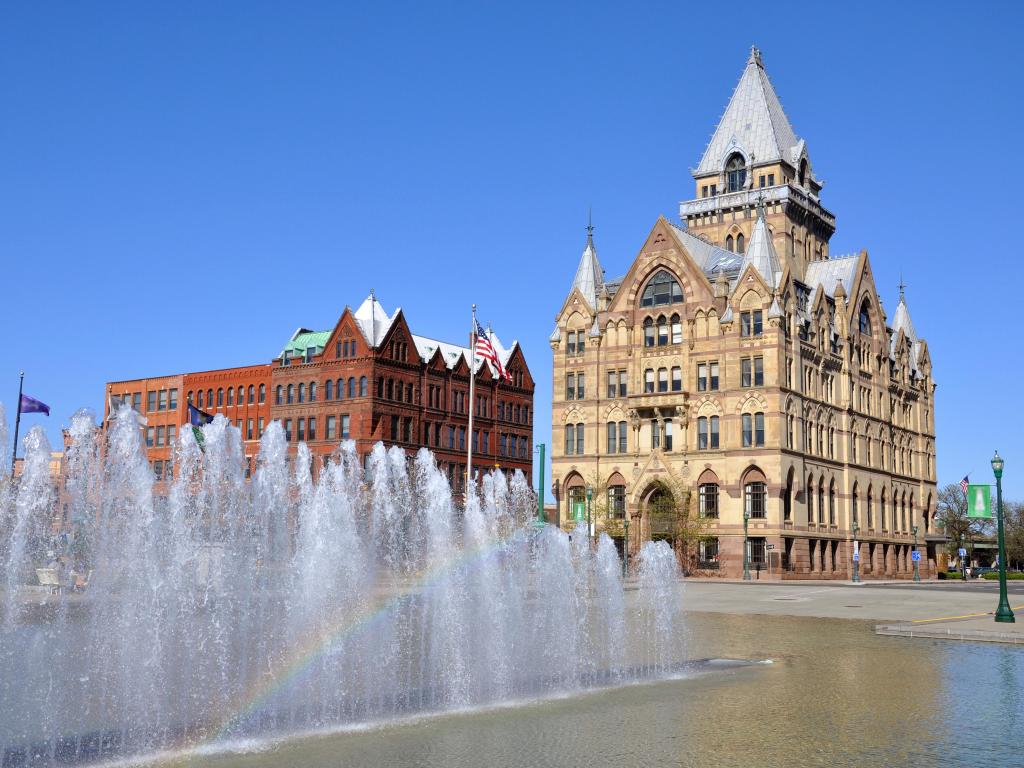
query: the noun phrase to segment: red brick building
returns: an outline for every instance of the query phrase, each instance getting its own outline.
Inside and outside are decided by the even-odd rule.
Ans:
[[[473,435],[468,434],[471,349],[413,334],[400,308],[389,316],[372,293],[355,312],[347,307],[332,329],[317,331],[298,328],[271,363],[107,384],[107,414],[111,397],[122,399],[148,418],[146,446],[158,478],[172,476],[170,438],[188,421],[187,402],[211,414],[221,413],[241,430],[247,457],[255,457],[264,428],[273,420],[281,421],[293,453],[302,441],[324,460],[343,440],[354,439],[359,454],[365,458],[376,442],[401,446],[412,454],[424,445],[431,449],[456,490],[464,486],[468,441],[474,440],[474,468],[518,469],[531,476],[534,382],[518,342],[506,348],[494,337],[493,342],[512,381],[501,381],[487,363],[477,358]]]

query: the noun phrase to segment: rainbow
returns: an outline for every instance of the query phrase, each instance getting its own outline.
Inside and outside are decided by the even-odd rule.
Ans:
[[[353,613],[350,608],[341,611],[316,634],[311,635],[296,645],[293,651],[274,666],[271,681],[253,685],[226,707],[226,714],[215,720],[214,733],[203,743],[210,744],[224,737],[233,725],[256,711],[276,694],[300,677],[319,659],[329,653],[338,643],[381,622],[392,608],[407,597],[426,593],[449,580],[457,573],[478,568],[499,553],[506,544],[524,533],[523,529],[517,529],[510,534],[416,573],[404,583],[399,590],[379,596],[361,609]]]

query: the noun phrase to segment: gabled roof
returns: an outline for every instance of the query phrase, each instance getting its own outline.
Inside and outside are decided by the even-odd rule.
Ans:
[[[854,279],[859,256],[855,255],[832,258],[809,262],[806,267],[804,283],[811,289],[808,301],[808,307],[812,307],[817,297],[817,290],[821,288],[826,296],[833,297],[836,285],[841,282],[848,296],[852,294]]]
[[[587,243],[583,252],[573,284],[590,304],[592,309],[597,310],[598,306],[597,298],[604,284],[603,271],[598,260],[592,234],[593,227],[588,225]]]
[[[745,69],[711,140],[695,172],[699,175],[720,171],[729,154],[736,150],[742,151],[749,163],[752,157],[757,164],[782,160],[795,165],[802,148],[765,71],[759,49],[753,47]]]
[[[314,354],[320,354],[324,348],[333,331],[313,331],[303,328],[298,328],[277,357],[284,357],[286,353],[290,358],[303,357],[309,348],[314,348]]]
[[[355,312],[353,316],[368,344],[374,348],[381,342],[389,329],[398,311],[389,317],[371,291],[369,295]]]
[[[680,240],[693,260],[710,280],[718,271],[733,272],[739,272],[743,259],[741,255],[715,245],[690,233],[688,230],[673,223],[669,222],[674,232]]]
[[[412,338],[421,359],[428,363],[438,350],[446,367],[450,370],[458,366],[460,359],[465,361],[468,368],[471,364],[472,356],[470,348],[460,346],[413,334]],[[516,340],[506,349],[492,330],[490,338],[492,344],[503,366],[507,365],[518,343]],[[486,361],[477,355],[475,371],[479,371]],[[493,366],[487,363],[490,372],[496,377],[497,373]]]
[[[741,274],[751,264],[760,274],[771,288],[777,288],[782,275],[781,264],[774,247],[771,235],[763,215],[763,209],[759,206],[757,217],[740,269]]]

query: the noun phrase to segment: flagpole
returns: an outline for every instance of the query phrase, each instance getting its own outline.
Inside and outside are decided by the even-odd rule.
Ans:
[[[473,445],[473,428],[475,404],[475,375],[477,334],[476,307],[475,302],[472,306],[471,355],[469,398],[469,413],[468,426],[466,490],[468,491],[472,473]]]
[[[17,412],[12,452],[11,473],[13,479],[15,470],[17,446],[19,434],[21,410],[21,406],[23,387],[24,371],[20,371],[19,392],[17,404]]]

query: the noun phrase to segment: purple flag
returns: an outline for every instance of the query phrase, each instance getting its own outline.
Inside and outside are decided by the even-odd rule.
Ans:
[[[24,414],[31,413],[45,413],[48,417],[50,414],[50,407],[46,404],[27,395],[22,394],[20,404],[20,413]]]

